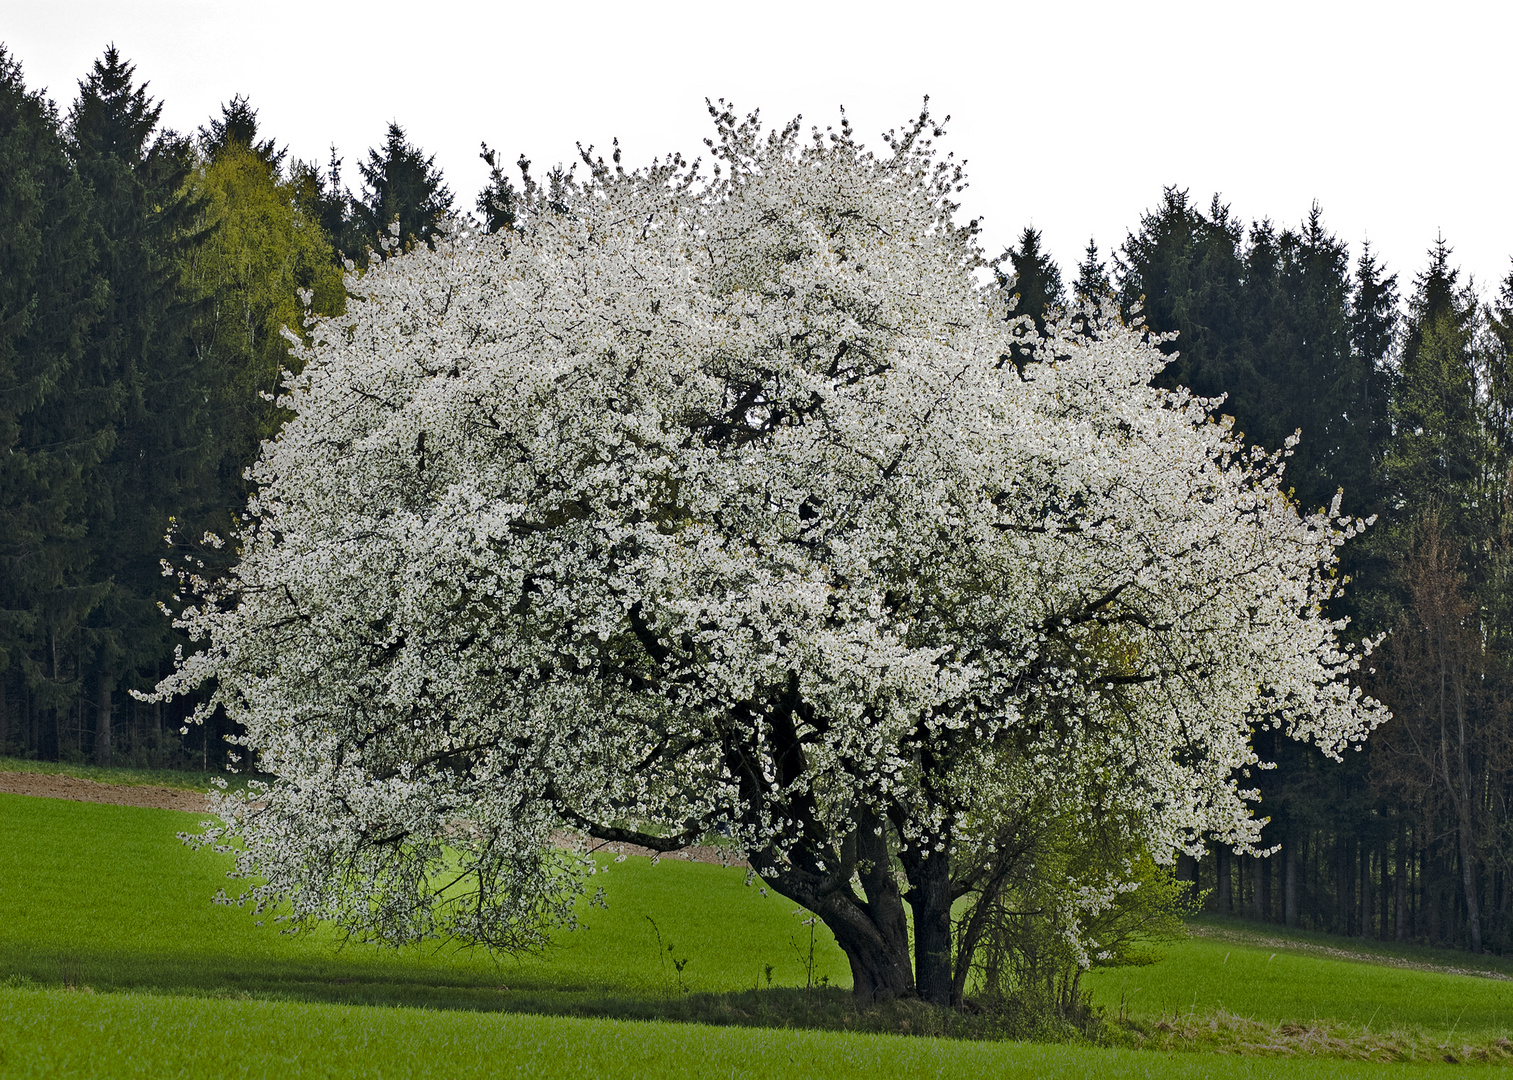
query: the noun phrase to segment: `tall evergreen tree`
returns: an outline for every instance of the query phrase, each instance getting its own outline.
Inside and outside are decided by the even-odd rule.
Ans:
[[[188,347],[188,331],[195,314],[181,299],[178,274],[185,253],[206,238],[195,226],[199,208],[183,188],[193,160],[189,140],[158,127],[162,107],[135,80],[135,70],[112,45],[82,81],[66,127],[75,168],[93,190],[102,268],[110,296],[84,352],[80,393],[110,411],[116,434],[114,445],[89,484],[88,539],[94,580],[110,586],[79,629],[78,662],[94,674],[88,697],[94,716],[94,753],[102,763],[111,759],[113,702],[121,676],[146,668],[148,680],[171,651],[172,632],[156,605],[167,593],[159,570],[164,530],[172,515],[194,517],[205,497],[204,471],[213,454],[208,407],[212,392]]]
[[[391,225],[398,222],[398,238],[402,248],[433,239],[452,208],[453,196],[434,163],[434,155],[428,156],[410,144],[403,129],[395,122],[390,122],[382,149],[370,149],[367,161],[358,164],[364,188],[353,204],[353,215],[363,243],[374,249],[389,238]]]
[[[60,120],[52,103],[25,87],[20,65],[0,46],[0,753],[39,751],[36,712],[60,708],[78,692],[77,671],[58,655],[65,636],[100,598],[101,586],[91,576],[86,544],[87,478],[112,445],[114,432],[99,395],[78,396],[79,365],[105,300],[105,287],[96,270],[97,251],[87,189],[70,165],[60,133]]]
[[[354,217],[354,200],[341,181],[343,161],[333,144],[324,172],[317,163],[296,160],[291,167],[289,177],[294,204],[305,219],[316,223],[332,247],[334,263],[339,267],[365,253],[368,245],[360,236],[358,224]]]
[[[1370,447],[1374,481],[1374,467],[1380,460],[1389,435],[1388,404],[1393,394],[1395,375],[1395,348],[1399,323],[1399,299],[1396,274],[1385,274],[1367,242],[1356,263],[1350,309],[1350,337],[1352,352],[1359,359],[1360,377],[1352,389],[1351,402],[1347,414],[1353,427],[1364,431]]]
[[[1245,339],[1239,295],[1245,270],[1240,251],[1243,231],[1216,195],[1207,216],[1191,205],[1187,191],[1173,187],[1164,190],[1162,201],[1155,211],[1142,215],[1138,231],[1129,235],[1116,260],[1120,302],[1127,312],[1139,308],[1148,325],[1161,332],[1177,331],[1178,337],[1162,347],[1174,359],[1158,380],[1168,386],[1186,386],[1205,398],[1232,394],[1222,411],[1237,416],[1242,430],[1253,431],[1242,388],[1258,387],[1257,373],[1247,366],[1238,345]]]
[[[1284,230],[1277,242],[1277,301],[1271,308],[1272,325],[1285,327],[1285,338],[1272,334],[1255,363],[1277,395],[1280,422],[1273,427],[1303,432],[1290,472],[1300,504],[1307,510],[1327,506],[1337,491],[1344,491],[1343,506],[1350,513],[1374,512],[1376,445],[1370,427],[1358,423],[1360,389],[1372,381],[1371,361],[1353,351],[1351,336],[1352,285],[1347,247],[1325,228],[1317,202],[1299,229]],[[1259,325],[1252,330],[1253,340],[1264,340]]]
[[[1486,336],[1480,351],[1487,403],[1486,414],[1488,433],[1494,454],[1494,471],[1500,477],[1507,478],[1513,466],[1513,271],[1500,282],[1499,292],[1487,306],[1485,313]]]
[[[1065,297],[1061,273],[1054,261],[1042,248],[1042,234],[1033,227],[1025,227],[1018,244],[1007,249],[998,261],[999,265],[1008,264],[1010,271],[1003,276],[1003,286],[1016,300],[1014,311],[1017,316],[1030,316],[1037,332],[1044,333],[1047,315],[1055,308],[1064,305]]]
[[[1042,249],[1040,232],[1032,227],[1026,227],[1021,235],[1018,246],[1008,248],[995,263],[999,275],[1000,287],[1013,299],[1013,318],[1029,317],[1030,323],[1016,330],[1020,337],[1044,335],[1048,316],[1064,304],[1064,289],[1060,271],[1052,258]],[[1032,351],[1029,346],[1016,346],[1015,363],[1021,365],[1029,361]],[[1009,268],[1006,273],[1003,268],[1006,262]]]
[[[1387,480],[1400,520],[1408,520],[1432,506],[1452,536],[1467,536],[1470,522],[1466,515],[1476,497],[1475,484],[1483,473],[1482,442],[1477,405],[1477,382],[1473,352],[1474,326],[1478,306],[1472,293],[1458,282],[1458,270],[1450,264],[1451,248],[1440,238],[1430,250],[1429,266],[1416,277],[1405,330],[1397,390],[1391,407],[1395,438],[1387,460]]]
[[[259,128],[257,118],[258,114],[244,95],[237,95],[222,105],[221,117],[212,119],[198,130],[202,150],[213,159],[230,147],[242,147],[273,171],[280,170],[286,150],[278,148],[272,139],[258,141]]]
[[[1090,237],[1084,253],[1083,261],[1077,266],[1077,276],[1073,288],[1073,297],[1077,302],[1090,304],[1100,301],[1113,292],[1113,287],[1105,262],[1099,258],[1099,251],[1095,240]]]
[[[480,156],[490,168],[490,180],[478,197],[476,207],[487,232],[492,233],[515,227],[517,219],[518,195],[511,181],[504,171],[495,152],[485,144],[481,144]]]

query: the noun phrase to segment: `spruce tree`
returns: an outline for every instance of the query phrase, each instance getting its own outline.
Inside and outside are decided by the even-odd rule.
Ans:
[[[354,199],[341,183],[342,160],[333,144],[324,172],[317,163],[296,160],[289,171],[293,202],[305,219],[316,223],[332,247],[334,263],[339,267],[348,261],[356,262],[359,254],[365,255],[368,245],[361,239],[354,215]]]
[[[1112,284],[1105,262],[1099,258],[1099,251],[1095,240],[1090,237],[1084,253],[1083,261],[1077,266],[1077,277],[1073,287],[1073,297],[1079,303],[1092,304],[1101,301],[1113,292]]]
[[[1471,523],[1466,514],[1475,498],[1474,488],[1483,471],[1482,443],[1477,404],[1477,384],[1473,346],[1478,306],[1470,290],[1460,285],[1458,270],[1449,263],[1452,250],[1441,236],[1430,249],[1428,267],[1416,277],[1404,337],[1397,390],[1391,408],[1395,436],[1387,461],[1387,480],[1400,520],[1407,520],[1434,505],[1451,534],[1464,536]]]
[[[1246,365],[1240,345],[1244,338],[1240,293],[1245,271],[1241,253],[1242,229],[1216,195],[1207,216],[1191,205],[1186,190],[1167,188],[1157,209],[1141,216],[1139,231],[1129,235],[1117,258],[1119,301],[1127,312],[1140,311],[1149,326],[1160,332],[1176,331],[1179,337],[1161,346],[1174,360],[1157,380],[1166,386],[1186,386],[1203,397],[1218,397],[1239,387],[1256,385],[1256,373]],[[1254,430],[1241,402],[1230,399],[1221,410],[1236,416],[1243,431]]]
[[[1486,336],[1481,349],[1481,361],[1487,398],[1487,416],[1488,434],[1496,457],[1495,472],[1506,477],[1513,466],[1513,271],[1500,282],[1499,292],[1487,306],[1485,313]]]
[[[56,746],[44,748],[32,717],[64,706],[78,691],[77,669],[58,646],[99,598],[104,585],[91,576],[86,536],[89,475],[112,445],[114,433],[100,394],[79,394],[80,365],[90,333],[104,306],[106,286],[96,271],[97,253],[88,192],[67,157],[55,106],[25,86],[20,65],[0,46],[0,317],[0,753],[56,752]]]
[[[1042,250],[1040,231],[1032,227],[1026,227],[1021,235],[1018,246],[1008,248],[995,263],[999,276],[1000,286],[1013,300],[1013,318],[1029,318],[1030,323],[1021,327],[1018,332],[1019,336],[1044,335],[1048,316],[1064,304],[1064,291],[1060,271],[1051,257]],[[1014,360],[1017,365],[1028,361],[1032,353],[1028,346],[1015,346],[1016,354]],[[1010,267],[1006,274],[1002,268],[1005,263]]]
[[[203,151],[213,159],[230,147],[240,147],[250,152],[267,167],[276,172],[281,169],[286,150],[278,148],[274,140],[258,140],[257,110],[253,109],[245,95],[236,95],[228,102],[223,104],[220,118],[211,118],[208,124],[199,128],[199,138]]]
[[[215,441],[209,405],[215,395],[214,376],[196,364],[187,342],[195,311],[181,300],[178,271],[187,252],[206,238],[196,226],[198,206],[183,188],[193,160],[189,140],[158,127],[162,108],[135,79],[135,70],[112,45],[83,81],[67,122],[68,143],[78,171],[91,188],[102,270],[110,289],[106,307],[84,350],[78,396],[109,415],[115,429],[114,445],[89,482],[88,539],[92,579],[109,587],[78,630],[78,662],[93,675],[85,693],[95,718],[94,754],[103,763],[112,758],[112,706],[121,677],[137,671],[145,684],[171,652],[174,634],[157,607],[168,591],[161,576],[162,538],[172,516],[194,519],[213,496],[205,480]]]
[[[496,152],[485,144],[481,144],[480,156],[490,168],[490,181],[477,198],[476,207],[487,232],[492,233],[516,226],[517,216],[518,194],[499,162]]]
[[[452,209],[453,196],[434,163],[434,155],[428,156],[410,144],[403,129],[395,122],[390,122],[382,149],[370,149],[367,161],[358,165],[364,188],[353,204],[353,215],[364,247],[361,262],[366,259],[367,250],[378,247],[389,239],[391,226],[397,221],[399,242],[402,249],[431,241]]]

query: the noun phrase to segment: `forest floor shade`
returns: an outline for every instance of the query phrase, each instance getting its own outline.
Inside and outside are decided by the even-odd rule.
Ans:
[[[174,834],[196,829],[200,815],[0,794],[0,986],[5,986],[5,1053],[26,1055],[41,1075],[86,1074],[94,1057],[67,1058],[75,1027],[86,1044],[197,1073],[172,1045],[189,1038],[208,1075],[254,1075],[223,1071],[209,1033],[265,1024],[278,1028],[267,1053],[298,1063],[297,1031],[322,1039],[362,1018],[374,1037],[442,1047],[476,1023],[503,1047],[516,1038],[646,1041],[665,1050],[668,1075],[698,1074],[721,1054],[738,1076],[751,1055],[786,1060],[783,1040],[847,1069],[889,1043],[825,1043],[823,1034],[765,1031],[763,1025],[880,1031],[983,1035],[983,1028],[909,1002],[865,1015],[849,1004],[847,964],[823,926],[815,927],[812,967],[806,914],[732,867],[630,858],[606,874],[607,908],[584,908],[584,927],[541,953],[496,961],[478,952],[443,947],[380,950],[323,932],[290,938],[257,923],[249,911],[208,902],[225,881],[226,858],[185,849]],[[1326,1070],[1296,1075],[1358,1075],[1327,1070],[1366,1055],[1376,1061],[1513,1060],[1513,980],[1420,969],[1466,966],[1468,954],[1295,935],[1234,920],[1202,920],[1155,965],[1091,972],[1087,981],[1110,1023],[1101,1037],[1131,1046],[1289,1056]],[[1002,1075],[1212,1075],[1161,1062],[1217,1062],[1209,1053],[1170,1056],[1143,1049],[1124,1073],[1125,1050],[993,1044]],[[991,1046],[956,1039],[941,1061],[990,1052]],[[916,1037],[891,1072],[908,1071],[929,1040]],[[655,1027],[571,1027],[574,1023],[661,1020]],[[1323,952],[1340,949],[1381,952],[1367,962]],[[21,1057],[0,1058],[0,1076],[16,1073]],[[1295,1075],[1273,1056],[1265,1075]],[[132,1041],[160,1031],[163,1049]],[[560,1075],[591,1075],[564,1059]],[[745,1035],[706,1025],[746,1026]],[[973,1056],[958,1067],[989,1067]],[[680,980],[671,959],[686,960]]]

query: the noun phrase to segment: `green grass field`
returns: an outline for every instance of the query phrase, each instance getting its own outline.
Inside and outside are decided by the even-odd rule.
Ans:
[[[224,880],[225,860],[183,848],[174,833],[195,828],[197,815],[0,794],[0,1076],[135,1075],[245,1076],[470,1075],[958,1075],[973,1069],[1004,1076],[1366,1076],[1386,1066],[1340,1059],[1391,1045],[1393,1033],[1464,1058],[1466,1045],[1490,1046],[1513,1029],[1513,982],[1338,959],[1319,953],[1320,943],[1351,949],[1356,943],[1289,938],[1241,923],[1204,923],[1201,936],[1173,944],[1158,965],[1092,973],[1094,999],[1112,1016],[1129,1013],[1131,1040],[1185,1052],[1001,1043],[753,1026],[805,1019],[834,1028],[849,1024],[844,991],[796,990],[807,982],[848,985],[845,960],[821,926],[810,970],[808,932],[788,901],[744,884],[744,871],[670,860],[629,859],[604,877],[609,908],[584,910],[586,926],[541,954],[497,962],[480,953],[443,948],[380,951],[323,934],[286,938],[240,909],[208,903]],[[1464,965],[1464,954],[1373,947],[1389,958]],[[930,1010],[892,1013],[891,1030],[929,1031]],[[1241,1047],[1304,1055],[1300,1058],[1219,1056]],[[684,967],[685,994],[662,952],[668,942]],[[1452,1068],[1442,1064],[1392,1066],[1406,1075]],[[1303,1031],[1276,1042],[1283,1024]]]
[[[208,902],[225,881],[229,858],[188,851],[175,837],[178,831],[197,831],[198,815],[0,794],[0,972],[24,974],[38,981],[58,982],[66,969],[71,980],[102,989],[234,990],[342,1000],[494,1008],[523,996],[663,996],[678,991],[675,975],[658,948],[657,934],[677,959],[688,959],[682,980],[693,991],[720,992],[766,986],[766,965],[772,964],[775,986],[803,985],[808,975],[809,932],[789,901],[744,883],[743,870],[664,859],[654,868],[647,859],[627,859],[601,878],[611,899],[606,909],[584,908],[583,927],[541,954],[495,960],[480,952],[439,947],[387,950],[341,942],[334,934],[288,937],[256,924],[247,911]],[[849,968],[823,926],[817,928],[813,981],[849,982]]]
[[[1305,1023],[1323,1019],[1382,1030],[1418,1026],[1430,1032],[1484,1039],[1513,1036],[1513,982],[1336,959],[1312,954],[1279,941],[1271,945],[1254,944],[1246,939],[1273,937],[1262,931],[1238,929],[1222,937],[1194,936],[1166,947],[1164,961],[1147,967],[1097,971],[1091,977],[1096,1002],[1115,1015],[1123,1005],[1136,1015],[1178,1015],[1219,1010],[1263,1021]],[[1470,962],[1470,956],[1438,956],[1439,963]],[[1347,940],[1337,944],[1344,950],[1354,944]]]
[[[0,1074],[9,1077],[417,1077],[524,1076],[537,1077],[850,1077],[1163,1078],[1199,1080],[1219,1074],[1234,1080],[1382,1077],[1383,1070],[1408,1077],[1439,1070],[1416,1066],[1385,1066],[1360,1062],[1259,1059],[1053,1045],[974,1042],[892,1036],[412,1009],[278,1002],[0,990]]]

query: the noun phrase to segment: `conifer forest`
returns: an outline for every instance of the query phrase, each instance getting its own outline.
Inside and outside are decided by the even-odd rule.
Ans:
[[[236,557],[211,537],[232,535],[254,489],[246,471],[285,419],[276,399],[307,313],[338,314],[347,300],[343,275],[362,274],[374,251],[427,244],[460,215],[487,233],[516,228],[517,187],[535,184],[523,159],[515,182],[494,150],[482,147],[493,179],[476,197],[460,197],[396,122],[355,160],[294,161],[245,98],[234,97],[194,132],[171,131],[133,64],[112,47],[92,66],[65,108],[27,87],[20,62],[0,48],[0,756],[108,764],[208,768],[226,762],[229,720],[189,725],[195,700],[141,701],[193,646],[164,614],[182,599],[164,561],[198,560],[209,576]],[[1091,239],[1076,267],[1057,267],[1032,227],[993,265],[1028,337],[1082,304],[1115,305],[1127,324],[1141,318],[1172,358],[1160,379],[1208,399],[1252,445],[1276,452],[1299,433],[1284,477],[1298,508],[1314,512],[1342,493],[1339,512],[1374,522],[1342,545],[1338,570],[1350,583],[1332,616],[1350,618],[1349,636],[1374,642],[1359,685],[1393,715],[1340,763],[1266,725],[1252,735],[1261,758],[1276,764],[1239,781],[1259,790],[1264,858],[1219,846],[1178,866],[1209,910],[1342,935],[1437,944],[1502,954],[1513,950],[1513,269],[1499,282],[1470,281],[1456,264],[1453,237],[1427,237],[1421,265],[1395,268],[1332,234],[1323,208],[1276,207],[1277,219],[1240,220],[1223,200],[1176,187],[1157,193],[1123,238]]]

